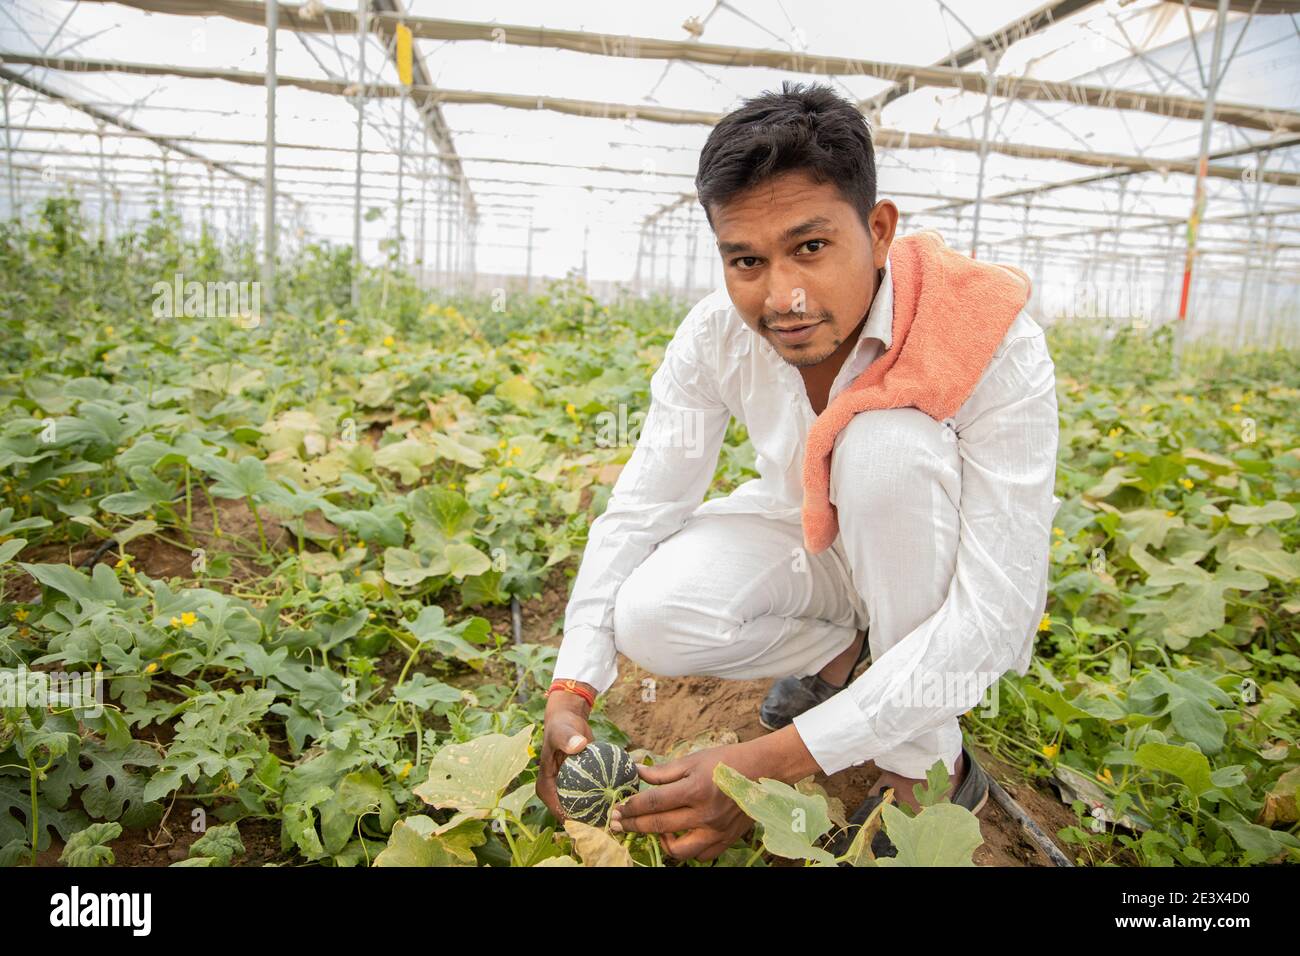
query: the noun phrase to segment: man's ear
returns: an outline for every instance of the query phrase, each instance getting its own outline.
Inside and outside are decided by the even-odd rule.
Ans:
[[[890,246],[894,237],[900,214],[896,205],[888,199],[879,201],[873,208],[868,219],[872,241],[873,257],[873,264],[876,269],[883,269],[886,263]]]

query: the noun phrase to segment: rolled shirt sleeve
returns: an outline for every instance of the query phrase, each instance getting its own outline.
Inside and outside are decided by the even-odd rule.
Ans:
[[[681,528],[706,493],[714,475],[731,412],[719,395],[716,350],[707,321],[714,296],[707,296],[696,305],[678,327],[650,384],[651,402],[633,452],[614,485],[605,511],[593,521],[565,614],[564,633],[552,679],[570,678],[591,684],[600,693],[608,689],[617,677],[613,617],[618,588],[660,542]]]
[[[1025,674],[1046,602],[1052,522],[1060,502],[1054,494],[1059,429],[1054,367],[1041,330],[1009,341],[954,418],[961,463],[958,549],[952,582],[940,608],[885,653],[843,691],[794,719],[795,726],[814,759],[827,775],[877,757],[971,709],[998,678],[1010,669]]]

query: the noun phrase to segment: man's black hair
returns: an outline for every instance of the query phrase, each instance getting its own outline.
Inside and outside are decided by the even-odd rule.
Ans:
[[[695,182],[697,195],[712,228],[711,206],[725,203],[739,193],[776,174],[797,169],[805,170],[817,182],[834,182],[844,199],[856,208],[866,229],[869,212],[876,203],[876,177],[873,146],[867,121],[857,107],[824,84],[811,85],[784,81],[780,93],[767,91],[744,101],[739,108],[725,116],[712,130],[702,150]]]

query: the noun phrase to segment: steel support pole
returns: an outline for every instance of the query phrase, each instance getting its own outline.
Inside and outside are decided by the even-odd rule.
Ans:
[[[396,235],[396,261],[399,267],[403,264],[402,249],[403,251],[402,232],[403,219],[404,165],[403,159],[405,150],[405,97],[398,99],[399,113],[399,131],[397,165]]]
[[[275,170],[276,114],[277,62],[278,0],[265,0],[265,18],[267,34],[266,77],[266,127],[264,193],[264,256],[262,266],[262,293],[267,309],[273,308],[276,261],[276,195]]]
[[[99,207],[99,240],[102,245],[106,239],[106,217],[107,209],[106,170],[104,148],[104,123],[96,121],[99,161],[99,194],[100,198]]]
[[[1229,7],[1229,0],[1219,0],[1216,16],[1210,70],[1207,82],[1206,98],[1202,122],[1193,208],[1188,221],[1184,273],[1178,315],[1179,325],[1175,332],[1175,371],[1181,354],[1181,336],[1178,332],[1186,318],[1191,290],[1192,271],[1196,252],[1197,231],[1205,208],[1205,181],[1208,164],[1208,153],[1214,115],[1214,105],[1220,81],[1219,68],[1224,38],[1224,26]],[[1197,39],[1194,35],[1191,40],[1194,47]]]
[[[353,261],[352,304],[355,309],[360,309],[362,256],[361,252],[363,131],[364,126],[365,62],[368,0],[358,0],[357,25],[358,58],[358,72],[356,106],[357,114],[353,225]]]
[[[13,134],[10,118],[10,104],[11,84],[6,80],[3,85],[3,99],[5,134],[7,157],[7,166],[10,219],[20,218],[17,202],[12,138]]]
[[[532,288],[532,256],[534,227],[532,214],[530,212],[527,235],[526,265],[525,274],[525,294],[531,294]]]
[[[419,205],[418,234],[416,253],[414,257],[419,269],[419,280],[422,287],[427,286],[426,269],[426,241],[427,219],[426,199],[428,176],[428,163],[426,159],[422,164]]]
[[[1244,336],[1244,308],[1249,288],[1249,281],[1256,236],[1256,220],[1260,207],[1262,176],[1265,159],[1263,152],[1258,152],[1256,156],[1256,167],[1255,186],[1248,223],[1249,234],[1240,283],[1236,314],[1234,341],[1235,348],[1239,349],[1243,346]]]
[[[988,153],[988,141],[990,132],[992,99],[995,87],[995,70],[999,59],[998,55],[986,50],[985,59],[987,70],[987,84],[986,101],[984,106],[978,168],[977,190],[974,208],[971,244],[971,258],[977,258],[978,250],[979,228],[982,209],[986,165]]]

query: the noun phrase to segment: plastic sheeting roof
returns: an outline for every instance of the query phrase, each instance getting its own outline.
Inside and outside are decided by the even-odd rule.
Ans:
[[[539,233],[533,271],[558,276],[586,259],[590,277],[629,280],[644,219],[688,192],[708,126],[566,116],[556,112],[446,103],[441,106],[479,211],[477,267],[487,273],[522,273],[529,219]],[[920,0],[905,9],[894,3],[672,0],[651,4],[481,2],[463,10],[479,21],[691,41],[686,22],[695,17],[701,42],[922,65],[939,64],[976,38],[998,31],[1042,6],[1031,0]],[[859,75],[817,76],[757,67],[729,67],[513,45],[507,32],[494,42],[415,40],[436,87],[722,113],[783,80],[828,81],[846,96],[866,101],[892,88],[888,81]],[[1203,97],[1216,14],[1198,4],[1107,0],[1010,44],[996,74]],[[249,71],[265,70],[265,28],[228,19],[151,13],[118,4],[9,0],[0,9],[0,49],[9,53]],[[1168,249],[1192,206],[1192,177],[1153,173],[1050,191],[1034,198],[1028,214],[1015,203],[985,202],[980,218],[981,255],[1012,261],[1025,254],[1025,230],[1052,247],[1123,256]],[[264,89],[209,79],[57,71],[11,64],[10,69],[160,135],[247,143],[189,142],[187,148],[261,180]],[[278,184],[290,222],[304,233],[350,243],[356,109],[345,97],[282,87],[277,96]],[[1196,158],[1201,121],[1082,105],[994,98],[990,125],[992,141],[1177,160]],[[1282,110],[1300,110],[1300,17],[1233,12],[1225,23],[1224,56],[1234,50],[1218,99]],[[909,227],[936,226],[956,245],[970,232],[971,205],[964,205],[961,222],[932,210],[975,199],[980,157],[970,151],[878,149],[879,192],[899,203]],[[98,141],[30,129],[96,128],[85,114],[15,88],[10,100],[16,162],[28,167],[26,195],[77,180],[94,205]],[[364,226],[368,259],[394,230],[399,148],[404,152],[404,197],[418,199],[420,154],[429,150],[410,102],[387,98],[366,103],[364,206],[382,211]],[[892,130],[981,138],[984,93],[919,86],[884,106],[878,122]],[[1240,216],[1257,204],[1277,227],[1272,239],[1281,262],[1295,263],[1300,219],[1279,210],[1300,209],[1300,188],[1246,179],[1208,181],[1207,217]],[[282,27],[277,40],[279,74],[356,82],[356,35],[296,34]],[[1097,174],[1098,170],[1049,159],[1025,159],[989,153],[983,195],[993,197]],[[199,165],[170,163],[197,215],[237,229],[245,185]],[[121,184],[124,209],[139,212],[160,151],[146,140],[116,136],[109,126],[104,144],[111,180]],[[1244,218],[1203,230],[1207,269],[1221,252],[1241,256],[1247,244]],[[1271,140],[1269,131],[1214,123],[1209,152],[1239,151]],[[397,83],[396,69],[373,34],[365,54],[368,82]],[[1295,146],[1265,153],[1265,171],[1300,172]],[[416,17],[446,17],[446,5],[416,0],[407,12]],[[1242,168],[1256,165],[1250,152],[1221,161]],[[405,236],[417,232],[409,203]],[[216,215],[205,212],[215,187]]]

